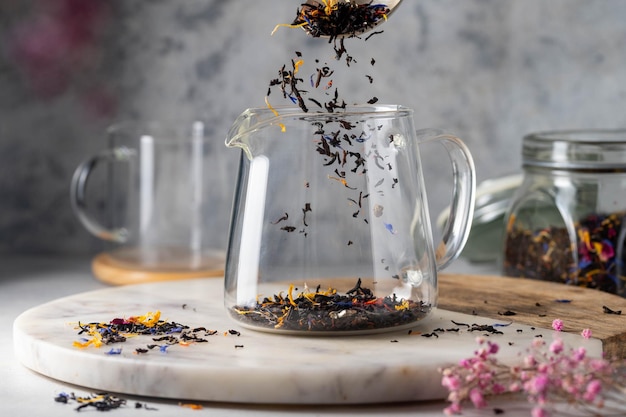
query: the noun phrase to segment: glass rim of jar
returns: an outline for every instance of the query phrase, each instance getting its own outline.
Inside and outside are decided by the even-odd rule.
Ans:
[[[576,130],[561,130],[538,132],[529,134],[523,137],[522,158],[523,166],[568,170],[603,171],[626,171],[626,129],[578,129]]]
[[[304,115],[313,118],[330,118],[335,119],[339,118],[360,117],[366,117],[374,114],[376,118],[390,115],[395,117],[399,114],[403,116],[407,115],[411,115],[415,112],[412,108],[399,104],[391,104],[377,103],[375,104],[361,104],[347,105],[344,107],[340,107],[331,112],[320,109],[312,109],[306,112],[300,107],[292,105],[278,105],[270,107],[252,107],[245,110],[244,114],[269,115],[286,119],[294,117],[299,118]]]

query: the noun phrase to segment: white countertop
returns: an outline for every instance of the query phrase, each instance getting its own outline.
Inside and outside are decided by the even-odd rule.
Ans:
[[[0,259],[0,314],[3,319],[0,323],[0,389],[3,399],[0,403],[0,414],[7,416],[25,415],[54,417],[72,415],[76,406],[57,403],[53,399],[60,393],[74,393],[78,396],[86,396],[93,393],[85,388],[71,385],[42,376],[27,369],[16,360],[13,349],[12,326],[15,318],[28,309],[64,296],[108,287],[91,276],[89,260],[28,258]],[[181,407],[178,402],[153,398],[126,397],[127,403],[126,407],[109,411],[119,416],[137,416],[152,412],[156,415],[178,415],[211,416],[215,417],[248,415],[263,416],[297,415],[306,416],[350,416],[354,415],[387,416],[442,416],[445,402],[439,402],[350,406],[304,406],[300,407],[286,406],[261,406],[219,403],[203,403],[200,411]],[[507,417],[528,416],[531,408],[523,401],[502,398],[492,401],[487,409],[477,411],[468,406],[464,416],[494,416],[494,408],[504,409]],[[488,265],[480,266],[467,264],[461,260],[452,265],[449,272],[495,274],[494,268]],[[137,402],[158,410],[135,408]],[[92,408],[80,412],[98,412]]]

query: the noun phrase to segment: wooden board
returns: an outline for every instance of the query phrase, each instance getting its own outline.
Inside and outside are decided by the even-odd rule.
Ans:
[[[609,293],[557,283],[528,279],[491,276],[441,273],[439,277],[439,299],[438,306],[442,309],[497,319],[509,319],[518,323],[541,328],[551,328],[552,319],[559,318],[565,322],[564,332],[579,333],[586,328],[591,329],[594,337],[602,341],[605,354],[610,358],[626,358],[626,299]],[[173,272],[154,273],[139,271],[122,270],[118,267],[114,267],[104,253],[95,258],[92,265],[94,273],[98,279],[113,285],[135,284],[209,277],[219,277],[223,275],[223,270],[217,269],[209,271],[191,271],[187,273]],[[623,311],[622,315],[604,314],[603,305],[615,311]],[[506,311],[515,312],[514,316],[503,316]],[[570,302],[560,302],[556,300],[567,300]]]
[[[552,282],[547,282],[529,279],[492,276],[452,274],[439,274],[439,307],[443,309],[502,320],[509,319],[519,324],[524,324],[541,328],[550,328],[553,320],[558,318],[564,321],[564,331],[570,333],[580,333],[584,328],[592,329],[593,337],[602,340],[604,354],[609,358],[626,358],[626,299],[606,292]],[[603,313],[603,305],[615,311],[622,311],[621,315]],[[516,315],[504,315],[507,311]]]
[[[138,284],[167,281],[183,280],[212,277],[222,277],[224,273],[224,269],[223,260],[215,260],[215,264],[213,268],[206,268],[195,270],[191,269],[181,270],[150,270],[138,268],[136,269],[122,266],[117,262],[107,253],[101,253],[95,257],[92,263],[92,272],[96,278],[105,283],[115,285],[121,285]]]

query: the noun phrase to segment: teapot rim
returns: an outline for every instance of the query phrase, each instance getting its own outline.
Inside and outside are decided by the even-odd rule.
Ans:
[[[285,105],[281,105],[270,107],[252,107],[245,110],[244,113],[272,113],[278,118],[302,115],[321,116],[327,116],[331,117],[339,115],[344,116],[348,116],[372,114],[380,115],[386,113],[413,113],[413,109],[403,105],[393,104],[367,104],[363,105],[358,104],[354,105],[348,105],[344,108],[339,108],[332,112],[321,110],[304,112],[299,106]]]
[[[225,143],[227,147],[240,147],[247,153],[248,157],[252,157],[248,148],[240,139],[271,125],[279,126],[284,132],[284,125],[282,121],[290,118],[318,120],[333,120],[357,117],[366,118],[403,117],[410,117],[414,113],[411,108],[400,105],[376,104],[367,105],[350,105],[333,112],[324,111],[304,112],[300,107],[288,105],[272,107],[259,107],[246,109],[236,120],[228,133]],[[243,122],[246,121],[246,126],[242,129]]]

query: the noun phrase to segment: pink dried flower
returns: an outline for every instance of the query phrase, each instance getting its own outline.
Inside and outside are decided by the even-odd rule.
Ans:
[[[459,403],[453,403],[447,407],[443,410],[445,415],[449,415],[448,416],[461,414],[462,410],[462,409]]]
[[[539,348],[545,345],[545,342],[540,338],[534,338],[531,344],[533,348]]]
[[[584,337],[586,339],[590,339],[592,335],[592,331],[589,329],[584,329],[583,331],[582,329],[581,336]]]
[[[573,359],[577,362],[579,362],[583,360],[586,356],[586,350],[584,347],[580,347],[574,351],[572,355],[572,359]]]
[[[552,323],[552,327],[555,331],[559,332],[563,330],[563,321],[560,319],[554,319]]]
[[[561,353],[563,350],[564,346],[563,341],[559,339],[555,339],[550,345],[549,349],[552,353],[557,354]]]
[[[546,375],[541,374],[529,380],[525,387],[526,391],[532,394],[539,394],[545,391],[548,386],[550,381]]]
[[[497,344],[483,339],[477,339],[480,348],[475,351],[473,357],[460,361],[458,365],[443,370],[442,385],[449,390],[448,400],[451,404],[443,411],[448,415],[461,414],[463,402],[470,402],[477,408],[487,407],[487,397],[505,393],[517,392],[526,396],[527,400],[534,406],[531,414],[535,417],[548,417],[550,406],[557,401],[577,406],[591,415],[596,415],[604,407],[605,399],[610,398],[613,402],[617,397],[623,406],[626,400],[621,394],[626,388],[626,374],[615,371],[625,362],[614,364],[604,359],[587,357],[585,348],[566,349],[563,341],[556,336],[552,343],[547,344],[542,340],[533,340],[526,354],[520,359],[521,363],[513,366],[502,363],[495,356],[499,350]],[[555,330],[563,328],[563,322],[557,319],[553,324]],[[587,328],[585,333],[591,335]]]
[[[601,359],[591,359],[589,362],[589,366],[592,371],[595,372],[600,372],[600,373],[609,371],[610,363],[605,360]]]
[[[528,368],[530,367],[534,367],[536,364],[536,360],[534,356],[533,355],[529,355],[524,358],[524,366]]]
[[[442,379],[442,386],[452,391],[457,390],[460,388],[462,383],[459,377],[455,375],[447,375],[449,376],[444,376]]]
[[[492,390],[493,394],[501,394],[506,392],[507,390],[505,386],[499,383],[494,383],[492,387]]]
[[[475,388],[469,391],[469,398],[470,400],[473,404],[475,408],[483,408],[487,406],[487,402],[484,398],[483,393],[477,388]]]
[[[597,379],[592,379],[587,385],[583,397],[586,401],[593,402],[598,394],[601,392],[602,388],[602,383],[601,381]]]

